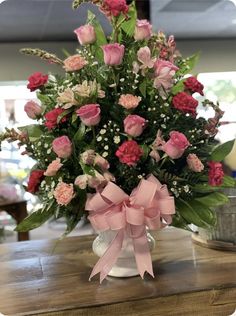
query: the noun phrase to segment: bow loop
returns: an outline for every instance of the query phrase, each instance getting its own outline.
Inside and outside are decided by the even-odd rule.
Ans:
[[[89,219],[92,225],[96,230],[101,231],[112,230],[117,232],[117,233],[104,255],[99,259],[92,272],[90,278],[100,272],[100,281],[102,281],[107,275],[116,261],[122,248],[123,240],[125,235],[129,236],[133,240],[134,252],[138,270],[142,278],[146,270],[152,277],[153,274],[151,259],[146,232],[146,225],[150,229],[158,229],[170,224],[172,219],[171,215],[175,213],[174,198],[170,196],[167,187],[163,185],[151,174],[147,180],[142,179],[137,188],[135,188],[129,196],[120,188],[116,184],[109,182],[100,194],[100,191],[93,195],[89,195],[86,204],[86,209],[90,212]]]

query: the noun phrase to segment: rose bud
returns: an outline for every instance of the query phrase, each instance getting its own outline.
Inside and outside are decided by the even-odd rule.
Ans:
[[[162,146],[162,150],[171,158],[173,159],[177,159],[181,157],[186,149],[190,144],[184,134],[177,131],[172,131],[170,134],[170,139]]]
[[[25,104],[24,109],[24,110],[29,118],[34,119],[35,119],[41,114],[42,110],[42,109],[36,102],[32,101],[29,101]]]
[[[144,19],[145,20],[137,20],[135,30],[134,36],[135,40],[140,40],[149,39],[151,36],[152,30],[152,26],[148,21]]]
[[[81,45],[86,45],[94,43],[96,40],[96,35],[95,30],[93,26],[89,24],[86,24],[74,30],[74,32],[77,36],[78,40]]]
[[[98,104],[88,104],[83,106],[76,111],[77,114],[80,118],[82,122],[83,123],[87,126],[93,126],[97,125],[100,121],[101,117],[100,116],[101,109],[100,111],[100,105]]]
[[[125,46],[117,43],[113,43],[115,44],[111,44],[103,45],[102,47],[104,55],[104,62],[106,65],[115,66],[119,65],[122,63],[125,49]]]
[[[125,133],[133,137],[137,137],[141,135],[144,129],[146,124],[146,120],[143,118],[137,115],[129,115],[125,118],[124,123],[124,127]]]
[[[72,153],[72,144],[70,140],[67,136],[63,136],[56,138],[52,143],[52,147],[54,152],[56,153],[58,157],[63,158],[69,158]]]

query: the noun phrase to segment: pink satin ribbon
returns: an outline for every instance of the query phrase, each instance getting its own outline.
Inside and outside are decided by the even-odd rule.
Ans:
[[[125,193],[122,189],[110,181],[102,192],[87,196],[86,209],[90,212],[89,219],[94,229],[101,231],[112,230],[118,232],[103,255],[96,264],[90,276],[89,280],[98,273],[100,273],[100,284],[112,268],[116,261],[122,248],[123,241],[126,233],[133,241],[134,251],[137,267],[142,279],[146,270],[152,277],[154,277],[150,252],[146,232],[146,227],[152,230],[161,228],[171,223],[172,216],[175,212],[174,198],[170,196],[166,185],[162,185],[153,175],[150,175],[147,180],[142,179],[139,184],[132,192],[130,196]]]

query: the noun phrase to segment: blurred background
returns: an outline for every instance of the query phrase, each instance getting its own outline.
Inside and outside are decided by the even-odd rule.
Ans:
[[[77,38],[72,31],[85,23],[88,9],[94,12],[108,34],[111,26],[104,16],[92,4],[82,4],[79,11],[73,11],[71,5],[73,0],[0,0],[0,132],[6,127],[16,127],[33,123],[23,111],[25,102],[36,99],[35,93],[30,93],[26,86],[27,78],[34,72],[39,71],[43,73],[60,73],[60,67],[48,64],[34,57],[28,57],[20,54],[19,49],[25,47],[40,48],[56,54],[64,60],[66,52],[73,54],[78,46]],[[185,57],[200,52],[200,60],[193,73],[205,86],[205,96],[213,101],[219,100],[221,107],[225,112],[223,121],[236,121],[236,0],[136,0],[139,18],[151,20],[154,31],[162,31],[168,35],[174,34],[177,42],[177,47]],[[32,195],[25,193],[22,185],[27,179],[27,175],[34,162],[26,156],[22,156],[17,147],[13,144],[4,143],[0,155],[0,209],[4,210],[4,206],[1,207],[1,201],[21,199],[27,201],[27,212],[33,211],[37,205],[37,201]],[[62,234],[66,224],[62,222],[51,222],[30,233],[30,239],[57,238]],[[15,221],[8,212],[0,211],[0,240],[7,242],[15,241],[17,237],[13,231]],[[220,127],[217,137],[221,143],[236,137],[236,123]],[[236,169],[236,145],[225,163],[230,174]],[[90,226],[83,220],[73,234],[88,234],[92,232]],[[212,116],[211,112],[206,112],[200,105],[199,112],[207,118]]]

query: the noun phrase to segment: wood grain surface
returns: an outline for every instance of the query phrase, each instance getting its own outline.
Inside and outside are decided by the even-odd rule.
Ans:
[[[68,237],[61,241],[52,240],[32,241],[0,245],[0,312],[4,315],[45,315],[73,315],[95,316],[106,315],[144,316],[149,315],[156,316],[171,315],[228,316],[233,313],[236,308],[236,254],[232,252],[219,251],[205,248],[192,244],[190,234],[181,230],[170,228],[157,233],[156,236],[157,244],[152,256],[155,278],[146,275],[143,281],[140,277],[124,278],[115,278],[109,277],[100,285],[97,276],[90,283],[88,280],[91,270],[98,258],[91,252],[91,246],[94,236],[80,237]]]

